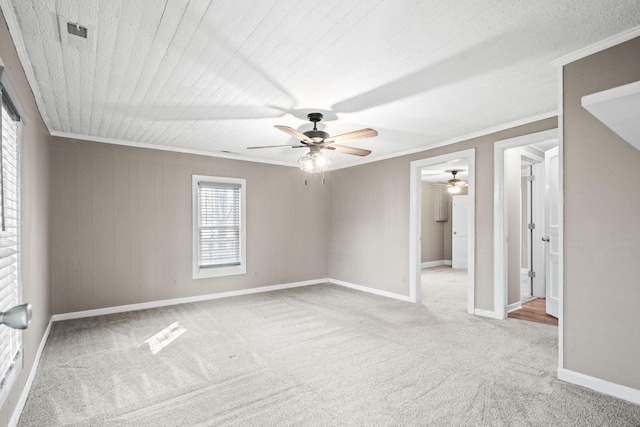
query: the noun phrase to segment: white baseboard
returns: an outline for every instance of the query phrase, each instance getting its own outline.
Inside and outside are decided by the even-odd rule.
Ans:
[[[330,281],[326,278],[268,286],[259,287],[219,293],[155,301],[103,308],[52,315],[52,320],[56,321],[83,318],[132,311],[189,303],[238,296],[284,289],[326,283]]]
[[[59,314],[52,315],[52,321],[58,321],[83,318],[111,314],[168,306],[238,296],[304,286],[326,283],[330,283],[369,293],[403,301],[412,302],[409,296],[403,295],[355,284],[350,283],[335,279],[325,278],[320,279],[276,285],[253,288],[219,293],[155,301],[117,306]]]
[[[381,296],[399,300],[407,302],[413,302],[409,296],[394,293],[377,289],[351,283],[335,279],[328,279],[329,283],[353,289],[364,292],[375,294]]]
[[[421,263],[421,267],[422,269],[427,268],[429,268],[441,266],[452,266],[452,260],[439,260],[435,261],[430,261]]]
[[[636,404],[640,404],[640,390],[614,383],[562,368],[559,368],[557,372],[557,378],[564,381],[591,389],[598,392],[619,398]]]
[[[9,427],[16,427],[18,423],[23,410],[35,376],[43,350],[47,342],[53,321],[54,320],[50,319],[42,338],[34,359],[33,364],[26,382],[16,406],[8,424]]]
[[[514,311],[518,310],[522,308],[522,305],[520,301],[518,301],[518,302],[510,304],[507,307],[507,313],[510,313]]]
[[[444,266],[446,262],[445,260],[440,260],[436,261],[430,261],[421,263],[421,269],[427,268],[431,268],[440,266]]]
[[[502,319],[504,318],[494,311],[485,310],[476,308],[474,312],[475,315],[499,320],[504,320]]]
[[[412,302],[408,296],[371,288],[334,279],[325,278],[320,279],[268,286],[219,293],[140,303],[67,313],[52,315],[37,351],[32,367],[19,400],[9,422],[8,427],[16,427],[20,418],[34,379],[44,347],[47,341],[53,322],[57,321],[75,319],[153,308],[195,302],[252,294],[305,286],[328,283],[407,302]]]

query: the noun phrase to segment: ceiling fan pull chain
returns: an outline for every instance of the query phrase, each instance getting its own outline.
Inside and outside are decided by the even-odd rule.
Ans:
[[[325,171],[323,171],[322,174],[322,183],[324,186],[325,182]]]

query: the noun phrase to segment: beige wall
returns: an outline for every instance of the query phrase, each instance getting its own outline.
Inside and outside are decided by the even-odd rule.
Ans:
[[[448,216],[449,220],[444,223],[444,260],[452,260],[452,219],[452,197],[448,195]],[[466,189],[457,194],[465,194]]]
[[[557,118],[552,118],[447,146],[410,155],[333,171],[328,174],[330,212],[329,277],[360,285],[408,296],[409,246],[409,182],[411,161],[472,148],[476,148],[476,196],[475,303],[477,308],[493,311],[493,146],[495,141],[550,129],[557,127]]]
[[[37,109],[33,96],[18,58],[2,12],[0,10],[0,57],[8,77],[29,120],[27,125],[23,127],[22,142],[22,212],[21,216],[22,226],[22,300],[33,305],[33,317],[31,327],[24,332],[24,359],[23,368],[5,403],[0,410],[0,425],[7,425],[21,394],[51,314],[49,302],[49,285],[48,241],[50,232],[49,221],[49,167],[48,132]]]
[[[435,187],[429,183],[423,181],[421,197],[422,204],[421,215],[421,262],[439,261],[445,260],[444,255],[445,235],[444,233],[446,221],[436,221],[440,203],[442,198],[441,194],[444,189],[439,187]]]
[[[53,229],[51,253],[52,311],[59,313],[230,291],[323,278],[327,278],[327,213],[325,199],[327,186],[313,178],[306,187],[303,174],[295,168],[57,138],[52,138],[52,207]],[[192,280],[192,217],[191,178],[193,174],[243,178],[247,179],[247,275]]]
[[[640,151],[623,140],[581,107],[581,96],[640,80],[640,37],[564,66],[564,235],[565,239],[564,326],[564,368],[640,390],[640,370],[637,365],[640,358],[640,311],[637,306],[640,299],[640,192],[637,187],[640,182]]]

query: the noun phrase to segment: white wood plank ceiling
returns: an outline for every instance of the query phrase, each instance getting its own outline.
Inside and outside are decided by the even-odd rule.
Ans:
[[[305,117],[311,110],[326,113],[320,127],[333,135],[368,127],[378,129],[379,137],[346,144],[374,151],[365,159],[334,152],[329,153],[336,167],[384,157],[433,144],[509,122],[557,110],[557,70],[549,63],[553,60],[640,24],[640,7],[637,0],[530,1],[350,0],[301,1],[297,0],[132,0],[2,0],[3,12],[13,24],[12,35],[25,48],[22,58],[48,128],[53,133],[213,153],[232,152],[247,158],[295,164],[301,150],[282,148],[247,151],[247,146],[289,144],[296,142],[272,125],[286,125],[303,131],[311,128]],[[60,15],[95,29],[95,50],[62,45],[56,16]]]

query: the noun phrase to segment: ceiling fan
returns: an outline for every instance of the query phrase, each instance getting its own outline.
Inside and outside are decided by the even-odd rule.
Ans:
[[[455,194],[460,192],[462,188],[468,186],[468,183],[460,179],[456,178],[456,174],[460,171],[454,170],[451,171],[453,178],[448,180],[448,182],[447,191],[450,193]]]
[[[456,175],[462,170],[452,170],[446,171],[451,173],[453,177],[446,182],[448,183],[436,183],[433,185],[440,186],[446,186],[449,193],[454,194],[459,193],[462,189],[464,187],[468,186],[468,183],[456,177]]]
[[[300,148],[306,148],[309,150],[300,157],[299,162],[304,171],[312,173],[321,173],[329,169],[331,163],[330,159],[324,156],[321,151],[322,149],[360,156],[366,156],[370,154],[370,150],[351,147],[336,144],[351,140],[367,138],[377,136],[378,132],[372,128],[367,128],[331,137],[327,132],[317,129],[317,123],[321,121],[324,116],[320,113],[315,112],[307,115],[308,119],[313,123],[313,129],[302,133],[288,126],[275,125],[275,127],[287,133],[300,141],[302,145],[284,145],[264,146],[246,147],[249,149],[255,149],[283,147]]]

